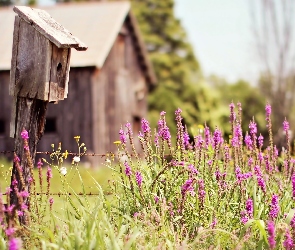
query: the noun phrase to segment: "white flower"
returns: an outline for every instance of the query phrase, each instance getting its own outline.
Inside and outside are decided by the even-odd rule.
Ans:
[[[62,175],[66,175],[67,174],[67,170],[66,167],[62,167],[60,168],[60,172]]]
[[[107,158],[106,161],[106,163],[110,164],[111,162],[111,160]]]
[[[123,155],[120,157],[120,161],[123,163],[128,160],[128,156],[127,155]]]
[[[80,157],[79,156],[75,156],[73,159],[74,162],[76,163],[80,162]]]

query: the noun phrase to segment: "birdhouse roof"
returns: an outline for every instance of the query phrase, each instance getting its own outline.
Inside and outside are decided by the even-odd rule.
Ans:
[[[25,6],[15,6],[13,9],[15,13],[16,13],[23,19],[31,25],[44,36],[57,46],[59,48],[74,48],[77,50],[87,50],[87,46],[74,36],[66,29],[60,24],[53,19],[46,11]]]

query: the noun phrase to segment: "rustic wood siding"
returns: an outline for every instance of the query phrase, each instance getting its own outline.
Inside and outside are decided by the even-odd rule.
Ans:
[[[9,71],[0,71],[0,120],[5,122],[4,123],[4,134],[0,133],[0,151],[12,151],[14,148],[14,141],[13,139],[9,137],[9,132],[10,120],[11,112],[12,98],[9,94],[9,87],[10,75]],[[0,157],[2,156],[1,154]]]
[[[38,151],[52,151],[51,144],[57,145],[62,141],[62,149],[74,152],[77,152],[77,145],[73,136],[81,135],[81,141],[86,144],[88,153],[98,153],[103,154],[109,152],[115,152],[117,149],[113,142],[119,139],[118,131],[126,122],[130,122],[135,130],[134,137],[137,138],[137,134],[140,127],[140,119],[147,116],[147,96],[148,88],[145,75],[142,69],[138,51],[133,33],[129,26],[125,25],[123,34],[119,34],[102,68],[98,69],[94,67],[71,68],[69,78],[69,90],[67,98],[57,104],[49,103],[47,113],[47,119],[53,121],[56,119],[56,127],[57,131],[54,133],[45,133],[38,146]],[[0,120],[2,116],[7,117],[7,135],[6,139],[0,138],[0,150],[6,150],[13,149],[13,140],[8,138],[11,107],[11,98],[8,94],[9,78],[9,71],[0,73]],[[88,160],[95,165],[105,160],[105,158],[95,157],[89,157]],[[140,150],[139,140],[135,140],[136,147]],[[9,147],[6,141],[12,142],[10,149]]]
[[[92,93],[91,84],[91,78],[95,68],[75,68],[70,71],[69,91],[68,98],[58,103],[59,104],[50,103],[47,112],[47,118],[56,119],[57,130],[56,133],[45,133],[39,145],[39,150],[44,151],[51,150],[51,143],[55,143],[62,142],[62,148],[74,152],[78,151],[77,145],[74,139],[77,135],[81,136],[81,142],[84,142],[89,150],[93,149],[92,120],[92,108],[91,91]]]
[[[95,124],[93,128],[94,129],[95,147],[95,152],[104,153],[111,151],[115,153],[116,147],[113,142],[119,139],[118,133],[121,126],[127,122],[131,123],[133,127],[138,127],[138,120],[147,116],[147,83],[140,65],[135,40],[130,29],[126,25],[124,34],[119,34],[116,41],[109,54],[102,68],[93,79],[93,104]],[[137,148],[140,149],[139,141],[135,140]],[[137,136],[138,131],[135,131],[134,135]]]

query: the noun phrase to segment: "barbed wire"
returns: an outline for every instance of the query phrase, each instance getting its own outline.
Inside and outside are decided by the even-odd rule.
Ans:
[[[65,154],[75,156],[96,156],[105,157],[113,155],[115,155],[115,154],[111,152],[102,154],[100,153],[80,153],[68,152]],[[53,153],[55,152],[46,151],[42,152],[43,151],[37,151],[36,154],[40,154],[49,155]],[[7,151],[0,151],[0,154],[5,154],[3,155],[12,154],[15,152],[13,151],[9,151],[5,150]]]
[[[104,153],[82,153],[66,152],[61,152],[61,154],[65,154],[73,156],[82,156],[80,157],[87,156],[95,156],[103,158],[104,157],[116,156],[117,154],[112,152]],[[50,155],[54,153],[56,152],[45,151],[43,152],[41,151],[37,151],[36,154],[39,154]],[[8,154],[12,154],[15,152],[13,151],[0,151],[0,155],[2,154],[6,155]],[[137,156],[141,157],[145,155],[143,154],[138,153],[137,152]],[[132,157],[135,157],[136,155],[131,153],[128,154]],[[168,157],[172,155],[170,154],[165,154],[164,157]],[[125,155],[124,153],[123,155]]]
[[[96,193],[90,193],[92,192],[87,193],[83,193],[81,192],[73,194],[75,193],[60,193],[62,192],[54,193],[38,192],[34,193],[36,194],[30,194],[30,196],[33,195],[37,195],[37,196],[41,195],[56,196],[60,196],[58,197],[67,195],[71,196],[72,195],[76,195],[83,196],[81,195],[94,196],[98,196],[102,194]],[[1,194],[4,196],[8,194],[6,193]]]

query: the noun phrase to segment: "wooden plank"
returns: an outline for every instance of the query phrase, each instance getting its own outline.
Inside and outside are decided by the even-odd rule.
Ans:
[[[59,48],[74,48],[77,50],[87,50],[87,46],[83,43],[76,37],[74,36],[60,24],[55,21],[47,12],[39,9],[34,9],[29,7],[23,6],[15,6],[13,9],[18,15],[28,23],[34,27],[35,29],[52,42]]]
[[[15,91],[16,78],[18,78],[18,75],[16,75],[17,58],[18,52],[19,34],[20,18],[17,16],[15,16],[13,39],[12,56],[11,63],[10,80],[9,89],[9,94],[13,96]]]
[[[17,95],[21,97],[35,98],[43,100],[48,100],[49,82],[50,76],[51,58],[52,48],[53,44],[47,39],[38,32],[31,26],[22,20],[20,20],[19,39],[16,70],[16,74],[18,77],[15,83],[15,90],[14,95]]]
[[[107,113],[106,112],[106,94],[105,94],[107,83],[107,75],[104,67],[100,70],[96,69],[92,77],[91,84],[92,82],[91,91],[91,97],[93,109],[92,117],[93,131],[93,151],[96,153],[104,153],[109,150],[106,146],[107,135],[106,128],[108,126],[106,122]],[[92,161],[95,165],[99,164],[103,159],[97,159],[97,158]]]
[[[69,80],[70,64],[71,53],[71,49],[68,49],[68,53],[66,67],[66,74],[65,83],[64,98],[67,98],[68,92]]]
[[[16,116],[18,122],[16,128],[15,146],[14,150],[15,154],[19,157],[20,161],[19,163],[22,167],[22,174],[26,183],[22,183],[17,169],[16,163],[14,162],[12,173],[12,181],[14,177],[18,180],[17,186],[19,191],[27,190],[26,191],[30,192],[31,183],[28,181],[31,176],[31,172],[30,167],[34,166],[37,145],[43,133],[44,129],[46,108],[48,103],[41,100],[25,98],[21,97],[17,97],[17,112]],[[29,134],[28,144],[29,148],[29,153],[31,157],[27,157],[26,149],[24,149],[24,141],[21,136],[21,132],[25,129]],[[12,192],[10,194],[10,202],[18,208],[19,206],[18,195],[15,190],[11,183]],[[21,224],[26,224],[26,214],[18,217]],[[29,199],[23,196],[24,204],[29,205]]]
[[[54,101],[63,100],[65,95],[65,91],[68,92],[68,90],[65,90],[66,86],[67,86],[68,76],[69,67],[68,63],[69,61],[69,57],[68,59],[70,49],[65,49],[59,48],[54,45],[52,47],[51,72],[50,70],[49,96],[49,98],[48,98],[50,102]]]

